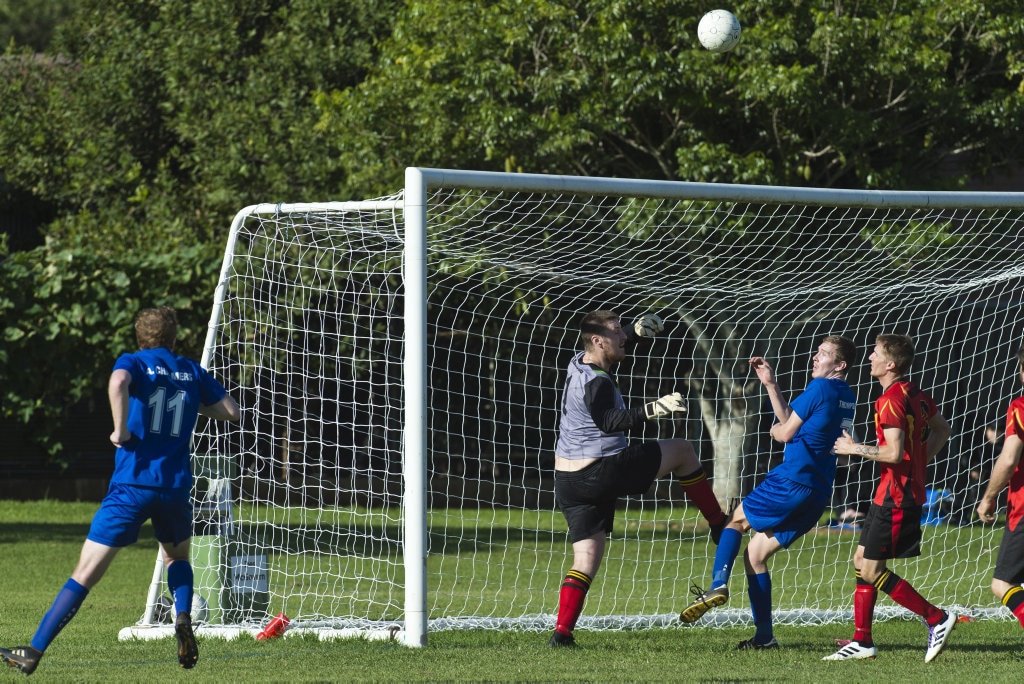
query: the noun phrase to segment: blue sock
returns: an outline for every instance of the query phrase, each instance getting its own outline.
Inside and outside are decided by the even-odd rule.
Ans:
[[[78,611],[89,591],[89,590],[74,580],[69,578],[38,626],[37,630],[31,641],[31,646],[42,653],[59,633],[70,621]]]
[[[174,599],[175,615],[183,611],[190,613],[193,599],[193,585],[194,579],[193,568],[188,560],[179,560],[171,563],[167,568],[167,585]]]
[[[761,644],[765,644],[773,640],[773,635],[771,598],[772,584],[770,574],[766,572],[747,576],[748,586],[748,592],[753,620],[756,628],[754,640]]]
[[[729,578],[742,541],[742,534],[734,529],[726,527],[722,532],[716,551],[713,568],[711,589],[728,585]]]

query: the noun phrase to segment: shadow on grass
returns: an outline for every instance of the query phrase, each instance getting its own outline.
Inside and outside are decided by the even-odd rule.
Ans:
[[[5,523],[0,525],[0,544],[8,544],[23,543],[27,540],[32,540],[52,542],[83,542],[88,534],[89,524],[77,523]]]

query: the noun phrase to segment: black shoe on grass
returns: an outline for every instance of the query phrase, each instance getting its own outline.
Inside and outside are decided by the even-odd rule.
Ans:
[[[10,649],[0,648],[0,659],[10,667],[15,668],[27,675],[33,674],[43,654],[31,646],[20,646]]]
[[[178,649],[178,657],[180,665],[186,669],[190,669],[196,665],[199,656],[197,643],[193,632],[190,614],[186,611],[180,611],[175,620],[175,634],[177,639]]]
[[[573,635],[563,633],[558,631],[554,631],[549,641],[549,646],[564,648],[574,648],[576,645]]]
[[[739,643],[736,649],[741,651],[756,650],[775,650],[779,649],[779,645],[776,639],[772,638],[768,643],[761,643],[752,638]]]

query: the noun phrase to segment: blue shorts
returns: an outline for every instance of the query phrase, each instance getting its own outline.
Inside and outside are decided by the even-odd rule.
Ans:
[[[769,476],[757,486],[753,490],[742,502],[743,511],[747,520],[753,529],[759,532],[772,532],[783,548],[787,548],[801,536],[817,525],[822,515],[828,506],[831,493],[781,478],[773,478]]]
[[[87,539],[111,547],[124,547],[136,542],[142,525],[148,520],[152,520],[155,538],[160,542],[178,544],[191,538],[193,513],[190,489],[149,488],[118,483],[112,483],[97,512],[93,517]]]

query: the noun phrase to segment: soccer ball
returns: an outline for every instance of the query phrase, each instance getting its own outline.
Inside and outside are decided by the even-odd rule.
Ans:
[[[664,330],[664,325],[662,319],[654,314],[646,314],[637,319],[634,325],[634,330],[637,336],[646,338],[655,336]]]
[[[722,9],[716,9],[706,13],[701,19],[698,25],[697,34],[699,40],[703,47],[712,52],[719,53],[731,50],[739,43],[741,35],[741,25],[735,16],[729,11]]]
[[[171,624],[174,620],[174,606],[173,601],[168,595],[160,595],[157,598],[154,608],[154,621],[159,624]],[[193,597],[191,613],[193,623],[198,623],[205,622],[209,616],[209,606],[205,599],[198,593],[194,593]]]

